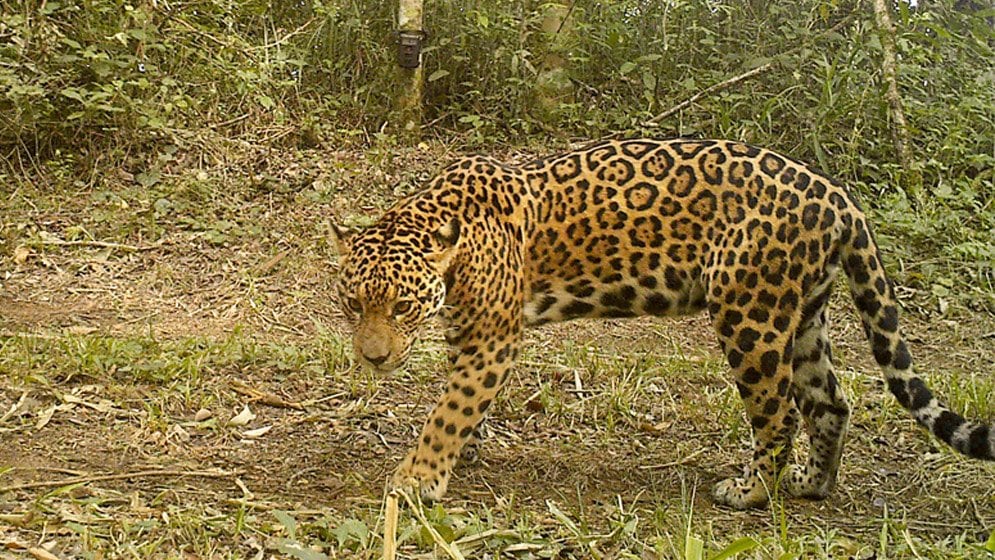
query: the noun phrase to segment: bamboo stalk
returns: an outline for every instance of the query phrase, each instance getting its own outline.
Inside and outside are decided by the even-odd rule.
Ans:
[[[397,531],[399,512],[399,506],[398,493],[392,490],[387,496],[386,502],[383,540],[384,544],[384,560],[395,560],[397,549]]]

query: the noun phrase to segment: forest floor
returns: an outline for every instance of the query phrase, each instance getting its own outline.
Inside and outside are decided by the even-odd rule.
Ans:
[[[167,148],[154,161],[83,177],[57,165],[2,179],[12,187],[0,197],[0,558],[380,558],[385,482],[412,442],[445,381],[445,361],[440,332],[429,332],[404,370],[382,378],[353,366],[345,328],[331,289],[335,257],[326,237],[327,219],[365,224],[457,154],[443,144],[407,149],[261,152],[245,146],[215,154]],[[750,549],[741,558],[991,558],[995,545],[995,467],[961,458],[921,431],[885,390],[848,297],[837,296],[832,329],[839,373],[855,412],[837,489],[820,503],[779,497],[770,508],[743,512],[717,507],[708,499],[714,482],[737,473],[750,453],[750,429],[705,317],[574,322],[529,331],[527,350],[492,414],[479,463],[457,467],[446,501],[426,510],[426,521],[471,558],[709,558],[731,545]],[[982,419],[995,417],[995,317],[953,305],[939,314],[918,292],[900,291],[916,311],[903,314],[903,325],[919,369],[955,408]],[[402,510],[400,557],[443,558],[421,521]]]

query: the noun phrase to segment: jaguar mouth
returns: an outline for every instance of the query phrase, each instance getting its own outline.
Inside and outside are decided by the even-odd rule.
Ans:
[[[359,360],[362,366],[369,371],[378,374],[392,374],[403,366],[406,360],[404,358],[391,360],[376,364],[362,357]]]

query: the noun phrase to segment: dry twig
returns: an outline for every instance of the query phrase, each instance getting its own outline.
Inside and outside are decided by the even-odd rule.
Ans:
[[[36,241],[29,241],[24,244],[31,246],[73,246],[90,247],[109,248],[132,252],[141,252],[154,250],[162,247],[165,242],[161,240],[155,244],[140,246],[93,240],[70,240],[70,241],[55,239],[43,239]]]
[[[724,89],[768,71],[774,67],[777,61],[772,61],[762,65],[736,76],[708,87],[680,103],[646,121],[644,125],[656,124],[677,112],[691,105],[704,96]],[[856,14],[852,14],[817,36],[825,36],[835,32],[851,22]],[[811,42],[807,42],[786,52],[792,52]]]
[[[55,487],[103,481],[155,477],[182,477],[186,476],[212,478],[223,478],[237,476],[237,472],[213,471],[191,471],[169,470],[147,470],[133,472],[102,475],[81,476],[60,480],[41,481],[0,487],[0,494],[18,490],[51,487]]]
[[[28,548],[26,552],[34,558],[38,560],[60,560],[60,558],[48,551],[43,548],[37,547]]]
[[[253,402],[280,408],[287,408],[297,410],[305,410],[305,408],[301,403],[297,402],[288,401],[272,393],[253,388],[237,380],[233,380],[231,383],[232,390],[238,393],[249,397]]]
[[[691,105],[701,98],[707,95],[727,88],[738,83],[770,70],[774,66],[774,62],[769,62],[744,73],[713,85],[693,95],[689,98],[665,111],[648,120],[645,124],[655,124],[683,109]]]

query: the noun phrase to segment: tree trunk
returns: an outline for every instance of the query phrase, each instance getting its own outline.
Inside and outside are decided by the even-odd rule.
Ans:
[[[882,60],[882,77],[886,85],[885,98],[888,103],[892,126],[892,136],[897,158],[903,170],[903,187],[912,198],[917,198],[921,187],[921,178],[911,166],[912,160],[910,152],[911,140],[901,98],[899,93],[897,79],[895,36],[896,32],[891,17],[888,0],[874,0],[875,18],[883,53]]]
[[[549,2],[542,5],[545,11],[542,21],[542,30],[549,40],[547,52],[543,58],[536,84],[537,101],[541,110],[547,114],[556,109],[563,103],[573,102],[573,83],[569,80],[564,53],[571,41],[572,27],[570,17],[573,8],[562,2]]]
[[[404,131],[415,137],[419,136],[423,112],[422,102],[423,74],[423,68],[421,64],[419,51],[417,68],[405,68],[398,65],[397,121],[400,126],[400,131]],[[398,29],[400,33],[408,32],[419,34],[423,34],[423,0],[399,0],[398,23]]]

